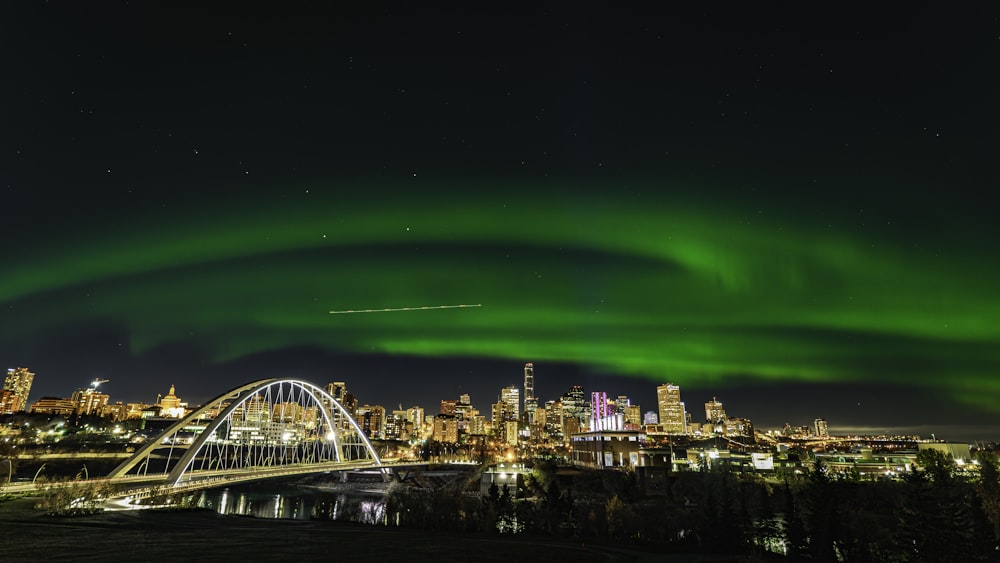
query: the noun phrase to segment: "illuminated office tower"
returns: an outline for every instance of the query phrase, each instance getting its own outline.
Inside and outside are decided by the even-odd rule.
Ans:
[[[561,397],[562,425],[561,423],[564,439],[568,440],[571,434],[576,433],[587,427],[586,422],[588,411],[583,387],[578,385],[574,385]]]
[[[109,399],[109,395],[98,392],[93,388],[89,388],[85,390],[78,390],[74,392],[71,399],[74,403],[75,407],[75,414],[79,415],[94,416],[104,416]]]
[[[3,389],[11,391],[12,395],[8,403],[7,412],[18,412],[26,410],[29,404],[28,397],[33,380],[35,374],[22,367],[8,369],[6,377],[4,382]]]
[[[585,400],[584,390],[582,386],[574,385],[561,397],[563,417],[569,416],[574,417],[581,421],[585,419],[587,414],[587,408]]]
[[[557,439],[562,439],[562,428],[561,424],[562,418],[562,405],[561,401],[555,401],[551,400],[544,403],[545,429],[546,433],[551,437]]]
[[[369,438],[380,439],[383,437],[383,423],[385,416],[385,408],[380,405],[366,405],[356,408],[355,419],[362,430]]]
[[[424,424],[424,408],[417,406],[412,406],[406,410],[406,420],[410,422],[412,426],[412,438],[417,439],[422,439],[425,437]]]
[[[683,402],[680,399],[680,390],[679,386],[668,383],[657,387],[657,395],[659,411],[659,422],[668,434],[685,434],[687,430],[685,407]]]
[[[355,418],[356,400],[352,394],[346,391],[346,386],[345,382],[333,382],[327,384],[325,389],[344,409],[348,413],[346,417],[339,409],[333,408],[333,405],[325,405],[332,410],[333,423],[335,427],[341,430],[347,430],[350,426],[350,422],[347,417]],[[324,398],[324,403],[328,402]]]
[[[458,401],[451,399],[445,399],[440,401],[440,405],[439,414],[442,414],[454,417],[457,411]]]
[[[614,402],[615,412],[618,414],[624,415],[627,407],[631,405],[631,400],[625,395],[618,395]]]
[[[406,427],[405,422],[405,416],[399,411],[395,411],[385,415],[385,419],[383,424],[384,434],[383,438],[387,440],[393,440],[408,439],[408,433],[405,432]]]
[[[535,411],[537,410],[537,399],[534,394],[534,386],[533,363],[526,363],[524,369],[524,410],[527,416],[527,420],[530,425],[534,422]]]
[[[822,437],[829,437],[828,425],[826,420],[822,418],[817,418],[814,422],[815,432],[817,436]]]
[[[513,386],[509,386],[501,389],[501,402],[507,404],[513,420],[515,421],[519,419],[520,415],[520,393],[519,389]]]
[[[634,405],[628,404],[624,410],[624,423],[626,429],[638,429],[643,423],[641,409],[639,405]]]
[[[726,420],[727,416],[722,403],[713,397],[711,401],[705,403],[706,422],[717,422]]]
[[[508,402],[501,400],[491,406],[492,424],[492,433],[502,441],[508,441],[508,422],[515,422],[514,431],[515,435],[514,439],[516,440],[516,421],[514,411],[514,407]]]

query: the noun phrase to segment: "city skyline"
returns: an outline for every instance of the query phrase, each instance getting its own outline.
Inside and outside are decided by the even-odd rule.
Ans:
[[[695,406],[716,395],[730,413],[769,425],[827,420],[833,428],[925,428],[921,433],[988,439],[999,436],[1000,306],[995,298],[997,232],[988,195],[1000,181],[994,161],[999,79],[985,72],[1000,56],[995,6],[956,9],[875,7],[864,14],[694,6],[636,12],[497,11],[489,16],[358,7],[218,15],[152,5],[28,6],[9,6],[3,34],[14,54],[0,161],[5,214],[0,265],[0,360],[38,373],[33,396],[62,395],[95,379],[109,379],[108,393],[136,399],[172,385],[194,403],[246,382],[276,375],[349,383],[365,401],[390,406],[409,397],[427,406],[468,392],[480,408],[504,385],[523,386],[525,362],[534,362],[534,392],[540,405],[574,386],[633,397],[645,410],[655,410],[655,386],[672,381]]]
[[[628,406],[637,407],[644,424],[658,424],[675,434],[694,434],[700,432],[703,423],[727,419],[732,415],[736,419],[754,422],[757,429],[765,432],[812,427],[817,435],[826,435],[830,426],[824,417],[819,416],[806,420],[807,413],[777,410],[771,405],[752,405],[735,396],[737,408],[747,410],[729,414],[715,394],[701,402],[700,393],[688,409],[686,401],[680,401],[680,387],[669,382],[654,387],[654,400],[640,403],[639,395],[618,394],[614,401],[628,398]],[[498,403],[507,405],[513,418],[520,419],[525,412],[520,410],[522,388],[510,384],[496,390],[494,397],[485,392],[479,399],[466,392],[452,397],[444,396],[424,402],[403,400],[387,403],[356,396],[348,382],[312,382],[343,402],[345,391],[350,393],[350,403],[343,403],[350,409],[357,408],[360,416],[372,407],[381,408],[386,412],[418,409],[431,417],[439,413],[434,406],[441,402],[441,413],[446,415],[444,404],[466,404],[488,418],[492,417],[489,409]],[[42,399],[43,409],[60,408],[85,408],[85,414],[91,414],[92,402],[78,402],[80,397],[94,396],[101,399],[100,407],[112,408],[117,402],[121,408],[134,403],[162,407],[171,413],[169,417],[182,417],[184,409],[177,409],[182,404],[192,409],[214,400],[215,396],[201,400],[180,402],[172,383],[165,395],[156,390],[156,400],[125,400],[98,391],[98,386],[109,381],[96,379],[85,387],[77,387],[71,394],[34,396],[25,409]],[[865,426],[838,425],[835,420],[832,433],[838,435],[873,435],[915,436],[972,442],[992,440],[988,425],[929,425],[901,426],[893,423]],[[561,403],[577,389],[580,396],[573,401],[580,401],[586,396],[603,396],[602,402],[612,398],[616,393],[574,385],[554,394],[550,402]],[[580,406],[578,416],[593,416],[589,402]],[[755,418],[747,413],[765,413],[772,415]],[[649,414],[657,415],[657,423],[646,420]],[[705,419],[698,418],[704,402]],[[534,371],[533,363],[528,362],[524,368]],[[709,412],[721,413],[713,420]],[[23,372],[28,368],[20,367],[16,371]],[[7,374],[14,373],[16,368],[10,368]]]

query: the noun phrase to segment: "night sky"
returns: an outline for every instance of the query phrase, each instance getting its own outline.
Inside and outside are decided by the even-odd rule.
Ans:
[[[0,360],[37,373],[31,397],[66,396],[98,376],[113,400],[151,402],[171,385],[192,405],[253,379],[278,376],[345,382],[362,403],[428,407],[464,392],[486,413],[503,385],[521,385],[523,363],[535,362],[537,396],[555,400],[573,384],[630,398],[655,411],[655,386],[673,381],[698,421],[705,401],[717,395],[731,415],[750,417],[760,428],[827,418],[832,430],[897,429],[960,439],[1000,439],[1000,305],[996,187],[1000,185],[1000,9],[994,3],[785,7],[772,11],[717,4],[643,12],[617,8],[482,12],[308,4],[262,12],[207,10],[197,3],[24,3],[0,7],[3,72],[0,158],[3,222],[0,262]],[[482,307],[333,315],[329,311],[456,305]]]

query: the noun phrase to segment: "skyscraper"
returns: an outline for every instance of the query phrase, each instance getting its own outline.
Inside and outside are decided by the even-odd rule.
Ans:
[[[680,399],[680,390],[679,386],[667,383],[657,387],[657,395],[659,411],[659,423],[663,425],[665,431],[669,434],[685,434],[687,431],[685,407],[683,402]]]
[[[520,393],[519,389],[513,386],[509,386],[501,389],[501,402],[506,404],[512,416],[512,420],[518,420],[520,416]]]
[[[587,408],[583,387],[578,385],[573,385],[561,398],[561,403],[562,421],[561,425],[564,438],[568,440],[571,434],[578,432],[583,428],[586,428]]]
[[[22,367],[8,369],[3,388],[12,392],[12,397],[8,404],[8,412],[18,412],[26,410],[28,405],[28,397],[33,380],[35,374]]]
[[[724,421],[727,417],[722,403],[713,397],[711,401],[705,403],[706,422],[715,422]]]
[[[826,420],[822,418],[818,418],[814,420],[814,429],[817,436],[822,437],[828,437],[829,435],[828,425]]]
[[[524,372],[524,410],[527,416],[529,425],[534,422],[534,416],[537,409],[537,400],[534,394],[534,386],[533,363],[525,363]]]

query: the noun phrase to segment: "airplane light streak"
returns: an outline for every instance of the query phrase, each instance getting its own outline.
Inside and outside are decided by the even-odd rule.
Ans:
[[[330,314],[346,314],[369,313],[392,312],[414,311],[442,309],[463,308],[481,307],[481,304],[458,304],[456,305],[424,306],[414,307],[392,308],[376,309],[354,310],[337,310],[329,311]]]

